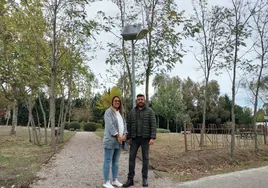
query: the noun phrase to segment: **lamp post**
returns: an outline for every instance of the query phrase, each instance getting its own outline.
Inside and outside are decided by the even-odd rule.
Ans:
[[[135,77],[135,61],[134,56],[135,44],[137,40],[144,38],[147,34],[149,30],[147,29],[142,28],[142,25],[140,24],[135,24],[133,25],[127,25],[123,28],[123,32],[121,34],[124,40],[126,41],[131,40],[132,44],[132,84],[131,82],[132,88],[132,98],[133,108],[135,107],[136,103],[136,98],[135,100],[136,94]]]

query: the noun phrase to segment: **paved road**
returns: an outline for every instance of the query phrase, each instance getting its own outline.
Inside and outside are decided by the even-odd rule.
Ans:
[[[182,188],[268,188],[268,166],[258,168],[241,171],[230,173],[213,176],[202,178],[198,180],[187,182],[180,184],[175,187]]]

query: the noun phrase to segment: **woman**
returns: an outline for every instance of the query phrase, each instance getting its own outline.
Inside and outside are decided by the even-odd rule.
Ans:
[[[111,107],[106,110],[104,115],[105,125],[104,138],[103,140],[104,154],[103,173],[105,182],[106,183],[102,185],[106,188],[113,188],[113,185],[119,187],[123,186],[122,185],[118,180],[118,162],[120,154],[121,147],[122,141],[125,141],[127,132],[126,127],[126,126],[123,114],[123,107],[120,99],[117,95],[112,98],[112,103]],[[110,168],[110,163],[112,160],[112,174],[113,180],[114,181],[110,182],[109,174]]]

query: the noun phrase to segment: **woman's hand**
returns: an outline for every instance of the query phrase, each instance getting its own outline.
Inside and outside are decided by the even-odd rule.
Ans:
[[[119,136],[119,133],[116,137],[117,141],[121,144],[122,142],[122,137]]]
[[[126,140],[126,136],[124,134],[121,138],[122,141],[125,141]]]

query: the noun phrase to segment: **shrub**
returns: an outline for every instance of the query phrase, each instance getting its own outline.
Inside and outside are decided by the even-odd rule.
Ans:
[[[87,122],[89,123],[85,123],[84,126],[84,131],[96,131],[98,129],[102,128],[102,125],[98,123],[92,122]]]
[[[69,125],[69,131],[72,127],[74,130],[80,129],[81,126],[80,123],[76,122],[71,122]]]
[[[95,123],[98,130],[99,129],[103,129],[103,125],[100,123]]]
[[[64,129],[69,130],[69,123],[67,121],[64,126]]]
[[[68,129],[71,131],[75,131],[75,129],[73,128]]]
[[[97,128],[96,123],[92,122],[87,122],[89,123],[85,123],[84,126],[84,131],[96,131]]]
[[[161,128],[157,128],[157,133],[170,133],[170,130],[165,129]]]

